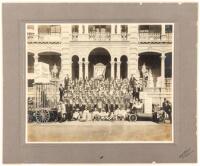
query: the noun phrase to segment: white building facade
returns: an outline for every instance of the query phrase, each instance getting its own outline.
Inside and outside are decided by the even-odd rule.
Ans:
[[[39,62],[41,62],[49,65],[49,74],[56,66],[57,70],[57,78],[61,83],[66,75],[74,79],[90,78],[94,77],[94,66],[99,63],[105,64],[106,68],[105,78],[111,78],[119,79],[130,78],[132,74],[137,78],[142,77],[142,66],[145,65],[147,69],[151,69],[152,75],[154,82],[153,88],[156,88],[159,79],[161,83],[161,88],[169,88],[171,92],[172,72],[173,46],[173,24],[54,24],[50,25],[42,24],[27,24],[27,41],[28,71],[27,77],[29,86],[30,88],[35,81],[37,67],[36,67]]]

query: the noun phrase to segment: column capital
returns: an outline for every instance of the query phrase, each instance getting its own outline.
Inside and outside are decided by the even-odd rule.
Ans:
[[[166,58],[165,53],[162,53],[161,55],[161,59],[165,59]]]
[[[39,57],[38,53],[34,53],[34,59],[38,59]]]
[[[113,64],[111,65],[115,64],[115,61],[110,61],[110,64]]]

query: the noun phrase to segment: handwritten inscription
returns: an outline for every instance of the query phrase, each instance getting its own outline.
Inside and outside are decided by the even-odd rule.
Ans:
[[[190,148],[189,148],[185,150],[179,155],[179,158],[183,159],[189,156],[193,153],[193,150]]]

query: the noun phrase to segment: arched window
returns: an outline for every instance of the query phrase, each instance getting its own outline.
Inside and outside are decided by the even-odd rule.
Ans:
[[[123,79],[127,78],[128,74],[128,63],[127,65],[128,59],[126,55],[122,55],[124,56],[121,56],[120,61],[121,61],[120,70],[120,75],[122,79]]]
[[[111,66],[110,64],[111,58],[110,54],[105,48],[99,47],[94,49],[90,52],[88,59],[89,63],[88,68],[89,66],[89,74],[88,72],[89,79],[93,77],[94,77],[94,66],[99,63],[103,64],[104,66],[105,64],[106,69],[105,74],[105,78],[111,78]]]
[[[172,53],[171,52],[169,53],[164,54],[166,55],[165,60],[165,78],[171,78],[172,76]]]
[[[73,81],[74,79],[78,79],[79,77],[79,57],[76,55],[75,54],[72,58],[72,77]]]
[[[83,79],[85,79],[85,58],[82,58],[82,67]]]
[[[39,53],[38,62],[40,62],[45,63],[49,65],[49,70],[52,75],[52,71],[54,70],[55,66],[57,71],[56,78],[59,78],[59,74],[61,70],[61,54],[56,52],[41,52],[43,53]]]
[[[116,80],[117,76],[117,58],[114,58],[114,77]]]

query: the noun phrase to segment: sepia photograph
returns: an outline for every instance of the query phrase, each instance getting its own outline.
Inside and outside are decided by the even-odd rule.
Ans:
[[[173,143],[174,128],[173,91],[173,81],[174,37],[174,23],[75,23],[71,24],[67,23],[26,23],[26,29],[26,119],[26,143],[124,143]]]

